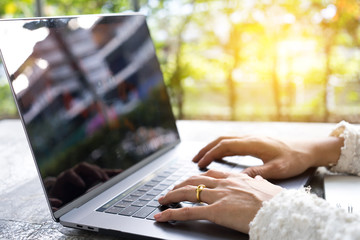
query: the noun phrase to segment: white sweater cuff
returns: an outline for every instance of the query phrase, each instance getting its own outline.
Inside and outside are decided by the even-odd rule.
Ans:
[[[341,154],[339,159],[337,165],[330,168],[330,171],[342,173],[348,173],[360,176],[360,138],[359,133],[354,126],[342,120],[335,128],[330,135],[338,137],[344,137],[344,145],[341,149]]]
[[[284,190],[269,201],[264,202],[262,207],[250,224],[250,229],[249,233],[250,239],[258,240],[263,239],[269,240],[276,239],[288,240],[293,239],[304,239],[308,240],[313,239],[319,240],[324,239],[359,239],[360,235],[360,228],[358,228],[360,221],[360,215],[354,214],[347,214],[343,209],[339,209],[332,206],[324,200],[312,194],[307,193],[303,190]]]

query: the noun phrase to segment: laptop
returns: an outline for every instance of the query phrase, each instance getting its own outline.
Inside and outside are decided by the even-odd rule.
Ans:
[[[360,178],[359,176],[343,174],[332,174],[330,175],[328,174],[324,176],[324,191],[325,199],[333,206],[343,209],[349,213],[360,213]]]
[[[205,143],[193,143],[181,142],[163,78],[146,22],[145,16],[137,14],[110,14],[41,18],[0,20],[0,49],[11,89],[19,112],[33,157],[53,219],[66,227],[112,234],[128,238],[147,239],[247,239],[248,235],[204,221],[158,223],[152,218],[155,213],[170,207],[192,206],[197,204],[186,202],[161,207],[156,199],[167,192],[177,183],[202,171],[190,160]],[[247,166],[229,158],[212,163],[210,167],[227,171],[240,172]],[[277,183],[288,188],[298,188],[305,185],[311,174],[308,172],[300,176]]]

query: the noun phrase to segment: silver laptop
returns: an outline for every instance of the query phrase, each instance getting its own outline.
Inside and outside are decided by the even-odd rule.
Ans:
[[[345,210],[350,213],[360,213],[360,177],[358,176],[342,174],[333,174],[329,175],[325,175],[324,180],[324,191],[325,199],[332,205],[338,208],[341,208]]]
[[[53,219],[64,226],[85,230],[108,233],[131,238],[178,239],[248,239],[247,235],[204,221],[156,223],[153,217],[156,213],[170,207],[174,208],[197,205],[187,202],[163,206],[158,205],[157,198],[168,191],[177,183],[201,171],[190,160],[203,144],[181,143],[160,68],[146,22],[146,18],[141,15],[94,15],[45,18],[0,20],[0,50],[9,81],[38,171]],[[245,168],[230,159],[212,163],[210,167],[231,171],[240,172]],[[302,176],[278,183],[286,187],[298,188],[306,183],[311,174],[307,173]]]

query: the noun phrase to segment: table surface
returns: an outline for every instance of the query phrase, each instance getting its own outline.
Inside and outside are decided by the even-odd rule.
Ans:
[[[0,239],[111,239],[115,239],[114,237],[91,232],[67,228],[52,220],[37,174],[36,170],[26,139],[20,120],[2,120],[0,123]],[[192,140],[208,142],[220,136],[239,136],[252,134],[270,136],[280,138],[315,138],[329,135],[330,131],[334,128],[334,124],[324,123],[299,123],[277,122],[234,122],[212,121],[178,121],[177,124],[182,141]],[[322,196],[321,179],[315,177],[311,184],[314,185],[315,193]]]

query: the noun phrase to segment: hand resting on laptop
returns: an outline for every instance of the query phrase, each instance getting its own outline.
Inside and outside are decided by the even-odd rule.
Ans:
[[[259,175],[267,179],[283,179],[298,175],[302,173],[311,167],[322,166],[326,166],[332,163],[336,164],[340,154],[340,148],[343,144],[343,140],[336,137],[328,137],[311,140],[295,140],[285,142],[268,137],[248,136],[242,137],[220,137],[206,146],[194,157],[193,161],[198,163],[199,167],[203,168],[207,166],[213,161],[227,156],[240,155],[250,155],[261,159],[264,163],[264,165],[247,168],[244,173],[252,177]]]
[[[308,193],[303,190],[285,190],[269,182],[261,177],[278,179],[290,177],[301,173],[311,166],[329,166],[338,171],[337,165],[342,166],[347,162],[348,168],[341,171],[354,173],[354,160],[348,152],[354,149],[352,145],[360,145],[353,136],[360,136],[360,133],[353,129],[348,123],[341,122],[331,136],[308,141],[295,141],[283,142],[275,139],[264,137],[222,137],[205,146],[192,160],[198,163],[199,167],[205,167],[215,160],[226,156],[239,155],[250,155],[262,159],[264,165],[246,168],[243,173],[239,174],[228,173],[211,170],[200,176],[194,176],[174,187],[174,189],[158,200],[162,204],[185,201],[195,202],[200,201],[208,204],[191,208],[169,209],[154,216],[157,221],[164,222],[171,220],[178,220],[182,221],[204,219],[249,234],[251,239],[308,239],[331,238],[335,233],[340,232],[346,236],[346,231],[351,229],[360,235],[360,230],[356,227],[360,222],[360,216],[346,216],[347,213],[332,206],[326,201]],[[360,174],[360,169],[356,169],[357,174]],[[331,229],[327,226],[331,223]],[[305,233],[302,229],[307,229]]]

